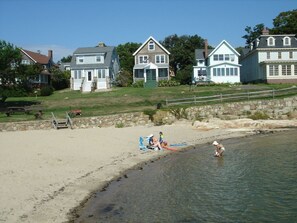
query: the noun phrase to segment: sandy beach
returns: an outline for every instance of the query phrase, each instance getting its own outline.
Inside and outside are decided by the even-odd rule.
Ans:
[[[139,136],[146,136],[152,133],[158,135],[159,131],[163,131],[166,140],[172,144],[186,142],[188,147],[205,143],[210,143],[215,140],[219,140],[256,134],[254,130],[256,125],[252,125],[252,128],[242,127],[237,128],[233,126],[229,128],[224,125],[207,128],[201,124],[184,121],[172,125],[158,126],[142,126],[123,128],[109,128],[44,130],[8,132],[0,132],[0,198],[0,222],[68,222],[69,212],[76,207],[94,191],[104,186],[110,181],[122,175],[124,171],[150,160],[172,153],[172,151],[155,151],[143,152],[139,150],[138,145]],[[293,122],[293,126],[297,126],[296,120],[283,124],[288,126]]]

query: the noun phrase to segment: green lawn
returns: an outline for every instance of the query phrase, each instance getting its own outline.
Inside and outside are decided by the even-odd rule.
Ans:
[[[290,87],[291,85],[284,84],[278,85],[259,84],[257,85],[241,85],[233,86],[226,85],[204,86],[198,86],[191,88],[189,86],[167,87],[161,87],[152,89],[146,88],[134,88],[130,87],[120,88],[113,88],[109,91],[88,93],[82,93],[78,91],[65,90],[61,91],[56,91],[53,95],[46,97],[22,97],[8,98],[2,107],[16,106],[31,105],[37,109],[42,108],[44,113],[43,118],[46,119],[51,119],[51,111],[58,117],[64,117],[66,112],[75,109],[81,109],[83,117],[93,116],[149,110],[150,109],[156,109],[157,104],[161,102],[163,106],[166,99],[173,99],[197,96],[206,96],[220,94],[237,93],[242,92],[284,88]],[[35,120],[34,114],[14,114],[10,117],[7,117],[4,113],[0,113],[0,122]]]

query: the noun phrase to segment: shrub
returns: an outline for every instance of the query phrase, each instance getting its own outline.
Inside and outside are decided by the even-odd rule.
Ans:
[[[133,86],[131,87],[139,88],[143,88],[144,86],[144,80],[139,80],[141,81],[137,81],[131,85]]]
[[[183,118],[187,119],[188,115],[185,109],[183,108],[171,108],[170,111],[170,113],[174,115],[178,120],[182,118]]]
[[[123,128],[125,126],[123,122],[118,122],[117,124],[116,122],[115,128]]]
[[[158,82],[158,86],[161,87],[166,87],[179,86],[180,84],[178,81],[174,80],[161,80]]]
[[[156,114],[156,110],[150,109],[146,110],[145,110],[142,112],[146,115],[148,115],[150,120],[153,121],[154,121],[154,115]]]
[[[40,89],[40,95],[43,96],[50,96],[53,92],[54,91],[53,87],[49,86],[46,86]]]
[[[268,115],[265,113],[257,111],[258,112],[256,112],[252,115],[251,115],[248,117],[254,120],[258,120],[262,119],[265,120],[270,118],[269,115]]]

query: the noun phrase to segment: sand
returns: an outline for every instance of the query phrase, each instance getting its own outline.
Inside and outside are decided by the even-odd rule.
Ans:
[[[151,160],[173,152],[171,151],[155,151],[143,152],[139,150],[138,145],[139,136],[146,136],[152,133],[158,135],[159,131],[163,131],[166,140],[170,143],[178,143],[187,142],[188,147],[205,143],[210,143],[210,149],[213,149],[211,145],[212,141],[255,134],[251,129],[224,129],[216,127],[215,129],[200,129],[189,122],[179,122],[172,125],[143,127],[143,126],[123,128],[111,128],[43,130],[8,132],[0,132],[0,222],[67,222],[69,218],[69,212],[76,207],[93,192],[104,186],[110,181],[122,175],[124,171]]]

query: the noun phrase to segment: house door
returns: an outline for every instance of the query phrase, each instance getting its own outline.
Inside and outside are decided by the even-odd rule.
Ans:
[[[156,76],[156,69],[147,69],[146,72],[146,80],[145,87],[149,87],[154,88],[152,87],[157,87]]]

